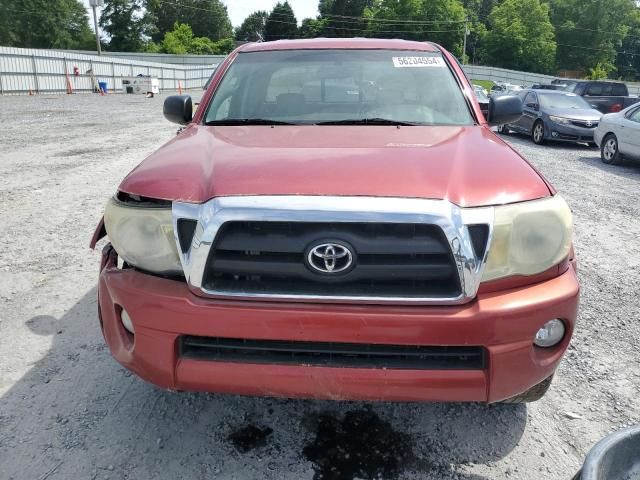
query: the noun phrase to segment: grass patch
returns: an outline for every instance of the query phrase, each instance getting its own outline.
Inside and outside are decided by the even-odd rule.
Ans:
[[[489,80],[472,80],[472,84],[480,85],[488,91],[490,91],[491,88],[494,84],[494,82]]]

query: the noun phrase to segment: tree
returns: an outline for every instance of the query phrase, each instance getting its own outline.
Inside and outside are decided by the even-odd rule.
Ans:
[[[235,31],[235,39],[239,41],[257,41],[264,38],[264,32],[266,21],[269,14],[265,11],[257,11],[250,14],[243,22],[239,28]]]
[[[296,38],[298,30],[297,25],[297,20],[291,7],[287,0],[283,3],[278,2],[267,18],[264,31],[264,35],[265,39],[270,41],[274,40]]]
[[[488,62],[492,65],[519,70],[543,73],[549,73],[554,70],[555,62],[556,45],[554,28],[550,21],[549,14],[549,6],[539,0],[505,0],[499,5],[494,6],[489,17],[489,28],[485,40],[485,47]]]
[[[558,46],[557,59],[558,68],[573,70],[585,70],[592,68],[604,69],[608,73],[615,71],[616,51],[621,50],[626,37],[636,21],[636,13],[638,9],[635,0],[550,0],[551,16],[552,21],[556,28]]]
[[[362,36],[366,30],[368,22],[365,20],[360,20],[359,17],[363,17],[364,9],[373,7],[375,2],[371,0],[322,0],[319,3],[320,19],[324,20],[322,35],[332,37],[347,37]]]
[[[176,22],[190,25],[195,37],[206,37],[215,41],[233,36],[233,30],[226,7],[220,0],[173,0],[169,2],[162,0],[145,0],[145,7],[155,26],[154,30],[151,34],[152,39],[157,42],[163,39],[166,33],[172,31]]]
[[[205,37],[195,37],[190,26],[176,22],[172,31],[166,33],[163,40],[160,45],[160,51],[166,53],[182,55],[187,54],[212,55],[213,54],[228,54],[235,46],[233,39],[229,38],[220,40],[215,42]]]
[[[144,14],[142,0],[105,0],[105,4],[101,14],[99,23],[104,32],[108,33],[109,39],[108,47],[112,51],[116,51],[133,52],[143,50],[145,42],[144,36],[150,29],[149,17]]]
[[[433,41],[441,45],[459,55],[462,50],[464,23],[466,16],[464,8],[459,0],[381,0],[372,8],[365,8],[365,15],[369,17],[368,35],[386,38],[402,38],[420,41]]]
[[[300,29],[299,27],[298,36],[301,38],[313,38],[321,36],[326,27],[327,20],[323,18],[305,18],[302,22]]]
[[[95,45],[93,33],[89,25],[87,13],[82,3],[77,0],[0,0],[0,45],[32,48],[88,49]]]

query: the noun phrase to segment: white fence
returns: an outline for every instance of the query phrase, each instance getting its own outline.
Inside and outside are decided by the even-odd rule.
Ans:
[[[465,65],[464,69],[470,79],[484,80],[488,80],[496,82],[503,82],[518,85],[529,86],[536,83],[540,83],[547,84],[557,77],[547,75],[523,72],[499,68],[473,65]],[[640,95],[640,83],[627,83],[630,95]]]
[[[120,59],[148,62],[184,65],[204,65],[208,66],[214,64],[219,64],[227,55],[200,55],[190,54],[180,55],[160,53],[114,52],[107,52],[103,51],[102,56],[113,57]],[[58,50],[63,53],[75,53],[92,56],[98,56],[96,51],[72,50]]]
[[[183,89],[202,88],[218,64],[192,66],[152,62],[105,56],[94,56],[62,51],[0,47],[0,94],[51,93],[67,93],[68,82],[74,92],[93,92],[93,85],[90,73],[92,70],[98,82],[106,82],[109,91],[120,93],[122,89],[122,78],[141,74],[159,78],[161,90],[177,90],[179,86]],[[74,75],[75,67],[80,74]]]
[[[67,76],[74,92],[93,92],[91,76],[88,71],[92,70],[98,81],[106,82],[110,91],[122,92],[122,78],[141,74],[160,78],[160,90],[177,90],[180,83],[182,89],[201,88],[225,56],[172,56],[164,54],[110,53],[100,56],[69,51],[64,51],[0,47],[0,94],[51,93],[62,93],[67,91]],[[467,65],[463,68],[471,79],[498,81],[528,86],[535,83],[548,83],[556,77],[545,75],[484,66]],[[628,83],[630,95],[640,95],[640,83]],[[78,69],[80,75],[74,76],[74,66]],[[211,62],[207,64],[196,64],[196,62]],[[147,57],[156,61],[146,61]]]

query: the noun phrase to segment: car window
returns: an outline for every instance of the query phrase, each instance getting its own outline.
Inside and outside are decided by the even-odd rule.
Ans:
[[[640,108],[637,108],[634,112],[629,115],[628,119],[632,121],[640,123]]]
[[[550,93],[540,95],[540,103],[543,108],[548,109],[592,109],[591,105],[581,97],[575,94],[569,93]]]
[[[532,92],[528,92],[523,102],[525,106],[529,106],[529,104],[536,104],[537,102],[537,100],[535,94]]]
[[[458,83],[440,53],[385,50],[319,50],[289,50],[240,53],[234,61],[216,91],[205,116],[205,122],[223,123],[225,119],[232,120],[257,118],[299,124],[379,118],[394,121],[422,124],[443,124],[464,125],[473,124],[473,118]]]
[[[604,95],[603,92],[603,85],[599,83],[594,83],[589,85],[588,86],[585,95],[594,96],[600,96]]]
[[[619,84],[613,84],[612,87],[612,95],[615,96],[626,96],[628,92],[627,91],[625,85]]]

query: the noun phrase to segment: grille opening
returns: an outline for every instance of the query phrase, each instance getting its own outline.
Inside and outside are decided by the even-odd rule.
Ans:
[[[438,226],[425,224],[261,222],[228,222],[221,227],[211,251],[203,279],[203,288],[218,293],[239,293],[254,294],[370,297],[441,298],[457,297],[461,292],[457,268],[444,233]],[[323,240],[344,242],[354,248],[355,267],[347,272],[333,275],[319,275],[306,263],[305,254],[309,246]]]
[[[182,336],[179,340],[179,353],[181,357],[199,360],[239,363],[295,365],[352,368],[408,369],[415,370],[477,370],[486,368],[486,355],[484,347],[474,346],[419,346],[297,341],[238,339],[210,337]]]
[[[177,230],[178,238],[180,246],[182,253],[186,253],[189,249],[194,235],[197,224],[197,220],[187,219],[181,219],[183,218],[177,220]]]
[[[488,239],[489,233],[489,226],[485,224],[479,224],[477,225],[470,225],[467,227],[470,235],[472,244],[476,258],[483,259],[487,246]]]

